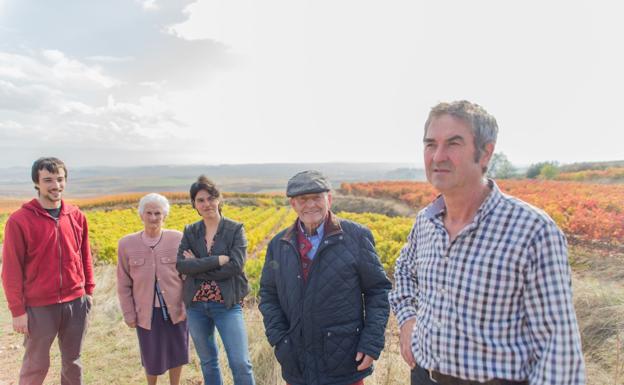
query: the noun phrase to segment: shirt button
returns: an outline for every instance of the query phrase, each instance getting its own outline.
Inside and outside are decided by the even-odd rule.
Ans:
[[[441,294],[445,294],[446,293],[446,289],[443,287],[442,288],[441,287],[439,291]]]

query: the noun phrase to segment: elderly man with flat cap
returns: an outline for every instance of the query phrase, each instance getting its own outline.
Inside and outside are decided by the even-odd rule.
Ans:
[[[384,346],[384,333],[389,313],[388,293],[391,285],[376,254],[373,236],[368,229],[354,222],[338,218],[330,211],[332,199],[330,182],[318,171],[305,171],[295,175],[288,181],[287,195],[298,217],[293,225],[277,234],[269,244],[260,284],[260,310],[263,316],[268,341],[275,349],[275,355],[281,365],[283,379],[290,385],[362,385],[364,378],[372,373],[372,364],[379,356]]]

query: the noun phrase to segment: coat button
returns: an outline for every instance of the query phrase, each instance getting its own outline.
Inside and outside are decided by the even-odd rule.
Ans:
[[[331,332],[328,332],[327,335],[328,337],[331,336]]]

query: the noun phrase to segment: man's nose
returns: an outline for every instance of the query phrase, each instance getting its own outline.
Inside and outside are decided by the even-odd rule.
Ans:
[[[432,159],[435,162],[439,162],[444,161],[447,159],[448,155],[447,151],[445,147],[446,146],[438,146],[435,150]]]

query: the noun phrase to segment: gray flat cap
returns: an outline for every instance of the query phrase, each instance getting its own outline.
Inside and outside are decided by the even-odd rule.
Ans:
[[[286,196],[291,197],[307,194],[326,192],[331,190],[331,185],[328,179],[324,175],[317,171],[313,170],[307,170],[296,174],[288,181],[287,185]]]

